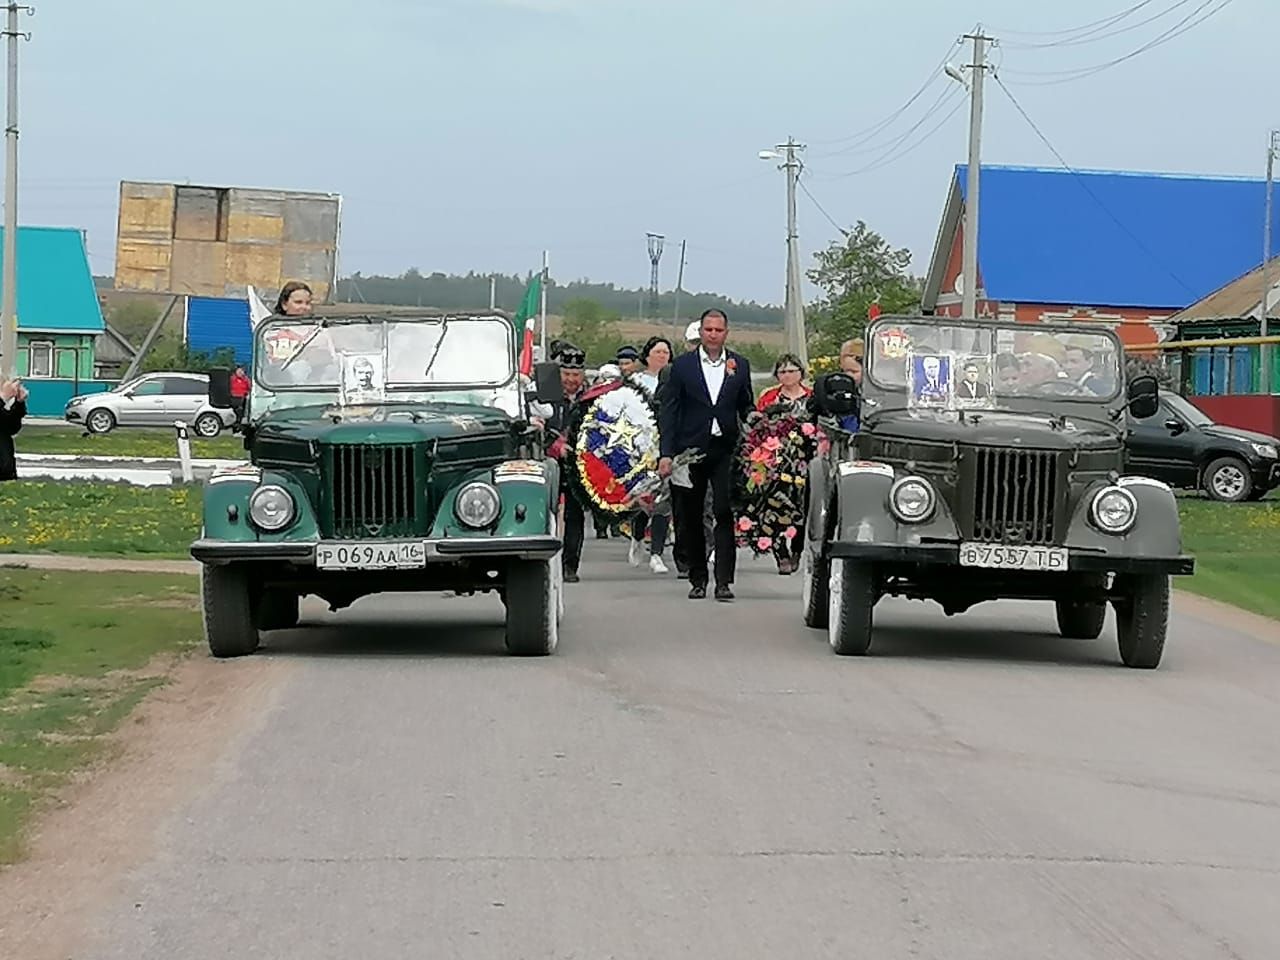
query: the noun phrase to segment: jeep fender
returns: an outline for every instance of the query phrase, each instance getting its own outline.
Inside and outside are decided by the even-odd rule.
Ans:
[[[470,471],[445,494],[436,513],[430,536],[434,538],[451,537],[522,536],[546,534],[550,531],[555,509],[555,495],[558,491],[558,473],[548,469],[546,461],[528,460],[510,460],[492,467]],[[465,486],[476,481],[488,482],[497,490],[502,509],[493,530],[476,530],[465,526],[457,519],[454,508],[456,497]]]
[[[889,494],[896,477],[894,468],[887,464],[871,461],[843,461],[837,465],[836,529],[833,539],[848,543],[915,544],[926,538],[958,539],[958,529],[947,503],[937,494],[935,512],[929,520],[916,524],[900,524],[889,510]]]
[[[293,474],[242,468],[231,472],[213,475],[204,485],[202,515],[205,539],[235,542],[280,542],[318,538],[318,528],[310,500],[304,487]],[[294,500],[297,519],[282,532],[270,533],[258,530],[249,520],[249,500],[254,491],[264,485],[279,486],[287,491]]]
[[[1100,532],[1090,520],[1090,509],[1097,492],[1112,484],[1101,482],[1091,485],[1078,502],[1071,520],[1067,540],[1068,547],[1105,551],[1108,555],[1120,557],[1172,557],[1182,555],[1180,521],[1176,498],[1171,488],[1163,482],[1145,477],[1122,477],[1117,484],[1135,497],[1138,506],[1135,524],[1128,533],[1118,536]]]

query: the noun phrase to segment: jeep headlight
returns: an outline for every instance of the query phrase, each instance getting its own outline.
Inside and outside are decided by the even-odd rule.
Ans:
[[[1091,517],[1094,524],[1099,530],[1109,534],[1120,535],[1131,529],[1136,521],[1138,507],[1136,498],[1127,490],[1120,487],[1108,487],[1096,493],[1091,506]]]
[[[249,516],[254,525],[262,530],[270,532],[281,530],[292,522],[296,515],[296,507],[293,497],[282,487],[274,485],[265,485],[257,488],[249,499]]]
[[[1274,444],[1260,443],[1252,443],[1251,445],[1258,456],[1265,458],[1276,459],[1278,454],[1277,448]]]
[[[491,525],[497,518],[500,512],[501,503],[497,490],[491,485],[481,480],[467,484],[460,490],[455,500],[454,511],[459,521],[468,527],[479,529]]]
[[[891,511],[899,521],[907,523],[918,523],[929,519],[933,513],[936,503],[936,496],[932,485],[925,479],[915,476],[910,476],[897,480],[890,489],[889,502]]]

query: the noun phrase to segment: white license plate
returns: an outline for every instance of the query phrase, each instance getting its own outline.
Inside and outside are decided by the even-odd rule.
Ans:
[[[961,543],[959,560],[962,566],[1017,570],[1064,572],[1068,569],[1068,551],[1064,548],[1033,546],[1017,546],[974,543]]]
[[[424,567],[426,563],[426,553],[424,544],[421,540],[413,541],[376,541],[324,542],[316,545],[315,566],[320,569],[403,569]]]

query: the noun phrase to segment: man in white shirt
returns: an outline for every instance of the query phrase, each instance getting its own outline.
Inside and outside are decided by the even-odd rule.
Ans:
[[[736,563],[736,547],[730,498],[732,473],[740,422],[754,410],[754,399],[747,358],[726,349],[728,319],[721,310],[705,310],[699,322],[700,347],[676,359],[661,394],[659,473],[670,477],[675,455],[696,449],[705,456],[690,469],[691,487],[672,490],[682,501],[677,513],[677,539],[684,540],[691,599],[705,599],[709,577],[705,536],[701,521],[702,507],[710,486],[715,520],[715,599],[730,602]]]

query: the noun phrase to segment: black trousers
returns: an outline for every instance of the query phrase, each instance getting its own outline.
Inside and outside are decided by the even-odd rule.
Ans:
[[[635,542],[643,542],[646,531],[651,531],[651,555],[661,556],[664,551],[671,517],[657,513],[651,518],[643,512],[636,512],[632,522],[632,535]]]
[[[691,466],[692,488],[673,487],[673,494],[682,500],[677,516],[677,542],[684,542],[684,558],[689,570],[689,580],[692,586],[706,586],[709,579],[707,559],[708,554],[703,516],[707,493],[710,488],[714,518],[715,584],[727,586],[733,584],[736,567],[736,548],[730,498],[733,461],[733,443],[723,438],[713,438],[704,458]]]
[[[562,562],[563,570],[576,573],[580,563],[583,548],[585,525],[585,511],[581,502],[571,492],[565,491],[565,499]]]

